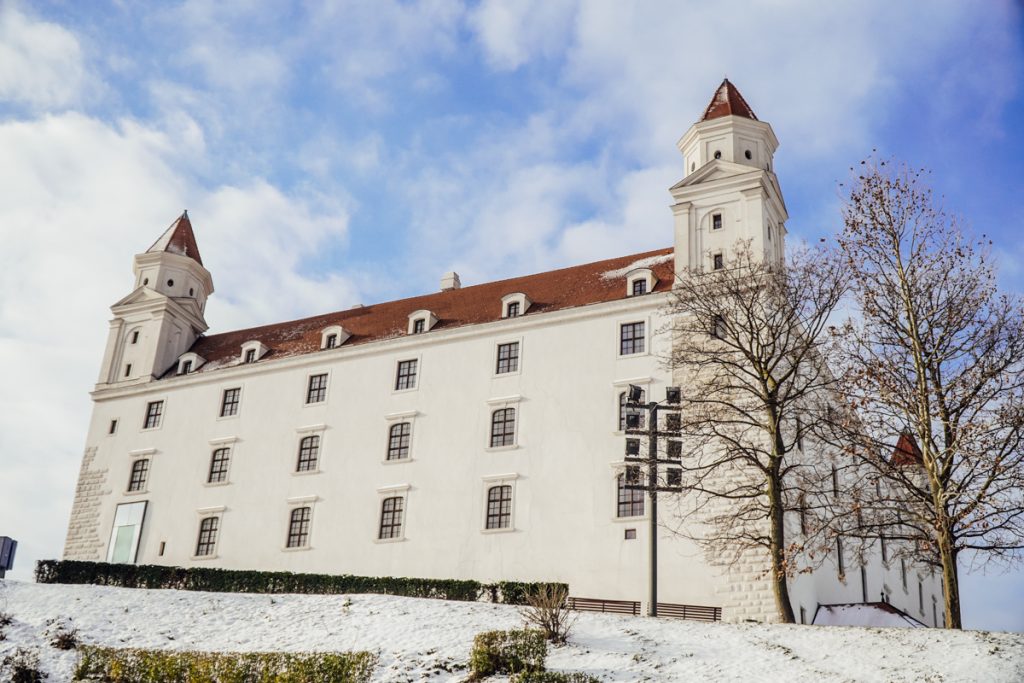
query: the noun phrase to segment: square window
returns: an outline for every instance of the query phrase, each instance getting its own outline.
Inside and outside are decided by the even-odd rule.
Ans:
[[[643,353],[645,349],[645,322],[635,322],[620,325],[620,355],[627,355]]]
[[[327,382],[327,374],[318,374],[309,376],[306,404],[323,402],[326,398]]]
[[[492,414],[491,434],[490,445],[492,448],[515,445],[515,408],[505,408],[503,409],[495,410]]]
[[[195,555],[200,557],[213,555],[215,549],[219,524],[219,517],[207,517],[201,520]]]
[[[506,529],[511,527],[512,485],[495,485],[488,489],[487,504],[486,529]]]
[[[679,441],[666,441],[666,454],[669,459],[681,459],[682,451],[682,443]]]
[[[502,374],[516,372],[518,371],[519,350],[519,342],[511,342],[498,345],[496,374]]]
[[[678,468],[669,468],[667,471],[667,476],[666,480],[668,488],[669,487],[677,488],[682,486],[682,469]]]
[[[161,424],[163,409],[163,401],[154,401],[148,403],[144,424],[144,429],[158,428]]]
[[[237,415],[240,397],[240,388],[232,388],[224,390],[223,395],[220,416],[224,417]]]
[[[402,537],[404,498],[399,496],[385,498],[382,502],[380,522],[378,540],[396,539]]]
[[[632,295],[637,296],[642,295],[647,293],[647,283],[646,279],[639,278],[632,281]]]
[[[130,478],[127,489],[128,492],[140,492],[144,490],[147,481],[149,468],[149,459],[138,459],[132,465]]]
[[[211,457],[211,463],[208,476],[208,483],[219,483],[227,481],[228,469],[230,458],[230,449],[225,447],[214,450]]]
[[[311,507],[299,507],[291,510],[290,517],[289,530],[286,545],[289,548],[295,548],[308,547],[311,517]]]
[[[635,540],[637,537],[637,530],[634,528],[625,529],[624,536],[624,540]]]
[[[401,361],[397,364],[395,390],[401,390],[412,389],[416,387],[417,369],[417,359]]]
[[[411,429],[411,424],[408,422],[400,422],[389,427],[389,439],[388,448],[386,460],[399,460],[409,458],[410,451]]]

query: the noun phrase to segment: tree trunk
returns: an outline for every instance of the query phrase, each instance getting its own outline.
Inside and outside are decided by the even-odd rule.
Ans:
[[[772,566],[772,575],[773,591],[778,615],[782,623],[796,623],[788,590],[788,579],[786,570],[785,551],[784,510],[782,496],[782,487],[777,477],[770,477],[768,483],[768,494],[770,503],[770,554]]]
[[[951,531],[947,528],[943,528],[940,533],[939,545],[943,576],[944,610],[945,627],[951,629],[962,629],[958,573],[958,552],[954,546]]]

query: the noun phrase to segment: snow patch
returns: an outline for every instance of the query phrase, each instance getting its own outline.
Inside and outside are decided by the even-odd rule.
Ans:
[[[652,268],[657,265],[668,262],[673,260],[674,254],[670,253],[637,260],[625,267],[605,272],[601,274],[602,278],[608,280],[623,277],[633,270],[644,268]]]

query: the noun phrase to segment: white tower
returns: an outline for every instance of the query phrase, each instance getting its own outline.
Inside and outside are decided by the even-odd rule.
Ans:
[[[677,269],[709,269],[728,266],[730,251],[738,240],[750,240],[752,250],[771,262],[781,262],[785,253],[785,222],[788,216],[773,168],[773,158],[778,142],[769,124],[759,121],[736,87],[725,78],[700,119],[676,144],[684,156],[685,178],[671,188],[675,221],[675,261]]]
[[[214,291],[211,275],[203,266],[190,221],[186,210],[147,251],[134,257],[135,290],[110,308],[115,316],[110,323],[110,331],[98,382],[102,386],[118,383],[142,383],[163,375],[208,327],[204,318],[206,299]]]

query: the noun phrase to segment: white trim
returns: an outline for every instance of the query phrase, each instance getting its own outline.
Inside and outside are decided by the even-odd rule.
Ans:
[[[520,476],[516,473],[500,475],[487,475],[482,477],[481,505],[480,532],[487,534],[516,532],[516,523],[517,481]],[[487,528],[488,506],[488,498],[490,489],[506,485],[511,487],[511,496],[509,520],[509,527]]]
[[[208,440],[210,445],[224,445],[231,444],[235,443],[239,441],[239,437],[235,436],[230,436],[226,437],[221,437]]]
[[[402,484],[386,485],[376,489],[377,493],[384,494],[409,491],[411,488],[411,484]]]
[[[139,428],[139,432],[153,432],[161,430],[166,420],[168,407],[167,394],[166,393],[156,396],[146,397],[145,404],[142,411],[142,424]],[[157,402],[162,403],[161,411],[158,424],[153,427],[146,427],[145,425],[147,420],[149,405]]]
[[[195,509],[198,515],[205,516],[215,516],[226,511],[226,505],[219,505],[217,506],[212,506],[200,508]]]
[[[435,314],[429,310],[421,309],[408,314],[407,335],[422,334],[432,330],[439,320]],[[424,320],[424,330],[418,334],[414,332],[415,321]]]
[[[332,384],[332,373],[330,369],[323,369],[323,367],[306,372],[301,397],[301,404],[303,408],[321,407],[325,406],[329,401]],[[326,386],[324,389],[324,397],[321,401],[309,402],[308,400],[310,388],[310,381],[314,376],[326,375]]]
[[[321,337],[320,350],[333,350],[339,348],[351,337],[351,333],[347,329],[340,325],[332,325],[324,328],[321,332]],[[337,336],[337,344],[333,347],[327,347],[327,338],[333,334]]]
[[[510,395],[510,396],[491,398],[486,400],[487,404],[493,406],[500,405],[519,404],[522,400],[522,395]]]
[[[630,384],[641,385],[648,385],[654,381],[653,377],[648,376],[646,377],[640,377],[618,380],[613,380],[611,384],[614,387],[623,387]]]
[[[295,428],[296,433],[298,434],[321,433],[325,431],[327,427],[327,425],[323,423],[317,423],[319,424],[308,425]]]
[[[129,457],[134,458],[153,455],[159,451],[155,448],[146,448],[142,449],[138,449],[127,452]]]
[[[517,376],[521,374],[523,370],[523,353],[524,345],[522,336],[512,338],[505,338],[499,339],[494,342],[494,349],[491,368],[492,378],[500,378]],[[500,373],[497,371],[500,351],[500,346],[509,344],[517,344],[517,354],[516,369],[509,371]]]
[[[423,363],[422,362],[422,354],[417,354],[412,356],[398,356],[394,358],[393,369],[389,380],[392,394],[401,394],[414,392],[418,390],[421,383]],[[401,389],[397,388],[399,364],[407,361],[415,361],[416,365],[415,381],[412,387]]]
[[[501,308],[499,316],[502,320],[514,319],[524,316],[532,305],[532,301],[525,293],[519,292],[512,292],[501,297]],[[519,314],[510,318],[507,314],[508,303],[519,303]]]
[[[296,507],[303,506],[308,503],[315,503],[320,499],[318,495],[314,494],[309,494],[309,495],[290,497],[286,499],[287,505]]]
[[[244,382],[240,382],[233,386],[221,387],[215,409],[216,420],[229,420],[236,419],[240,416],[241,410],[241,405],[244,392]],[[224,404],[224,399],[225,393],[230,390],[238,390],[238,400],[234,413],[229,415],[222,415]]]
[[[419,410],[412,410],[390,413],[385,415],[384,418],[388,422],[404,420],[411,420],[420,414]]]
[[[640,317],[620,317],[615,319],[615,359],[620,359],[639,358],[651,355],[651,349],[653,337],[651,329],[651,320],[649,315]],[[644,350],[640,352],[625,354],[621,353],[622,345],[622,326],[634,323],[643,323],[644,327]],[[644,297],[630,297],[635,299]]]
[[[493,482],[510,481],[518,479],[521,476],[517,473],[506,473],[508,474],[486,475],[481,477],[482,481],[487,482]]]

